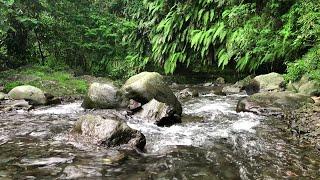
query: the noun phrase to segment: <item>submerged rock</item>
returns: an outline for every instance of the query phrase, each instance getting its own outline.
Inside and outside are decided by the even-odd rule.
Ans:
[[[176,123],[181,123],[181,119],[180,115],[177,114],[176,111],[173,106],[168,105],[165,103],[160,102],[154,99],[148,103],[142,106],[142,110],[141,110],[137,113],[135,115],[142,119],[155,124],[159,126],[168,126],[172,125]]]
[[[273,72],[271,73],[257,76],[253,79],[256,81],[260,84],[260,90],[261,92],[266,91],[280,91],[282,87],[281,87],[284,83],[285,81],[283,75]]]
[[[165,103],[170,106],[174,107],[176,114],[181,115],[182,113],[182,109],[181,104],[176,97],[170,88],[165,82],[163,78],[159,73],[153,72],[143,72],[141,73],[136,75],[129,78],[123,86],[122,89],[124,91],[125,95],[128,99],[132,99],[143,104],[145,104],[154,99],[160,102]]]
[[[310,103],[314,103],[314,101],[308,96],[301,94],[294,93],[288,92],[261,92],[263,93],[258,93],[248,97],[241,99],[238,103],[236,111],[239,112],[243,111],[246,112],[251,112],[262,115],[283,115],[285,111],[298,108],[305,104]]]
[[[32,104],[37,105],[44,105],[47,103],[47,99],[44,92],[40,89],[33,86],[27,85],[23,85],[25,86],[18,86],[12,89],[8,94],[11,99],[20,100],[24,99],[25,100],[31,101]]]
[[[123,121],[114,117],[105,117],[98,115],[85,115],[80,118],[75,124],[73,128],[72,132],[86,137],[90,137],[90,143],[94,143],[100,145],[108,147],[112,147],[124,145],[128,145],[133,148],[137,148],[143,150],[146,143],[145,136],[140,132],[131,128]]]
[[[89,109],[95,108],[98,109],[109,109],[121,107],[124,107],[125,105],[124,101],[122,97],[122,94],[119,89],[115,87],[112,83],[104,84],[96,83],[92,83],[94,84],[91,84],[87,95],[84,100],[82,104],[82,107]]]

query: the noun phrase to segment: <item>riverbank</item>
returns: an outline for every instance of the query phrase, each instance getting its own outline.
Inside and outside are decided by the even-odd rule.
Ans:
[[[110,81],[110,78],[102,77],[96,77],[88,75],[79,76],[75,76],[75,72],[66,67],[63,67],[55,69],[45,66],[25,66],[12,70],[8,70],[0,72],[0,92],[8,93],[12,89],[17,86],[24,85],[31,85],[41,89],[45,92],[50,94],[56,97],[60,97],[65,101],[71,101],[83,99],[83,98],[87,92],[89,85],[93,82],[106,82]],[[116,81],[116,84],[120,84],[120,81]]]

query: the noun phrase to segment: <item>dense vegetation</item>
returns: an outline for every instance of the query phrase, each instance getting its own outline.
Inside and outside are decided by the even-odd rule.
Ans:
[[[200,71],[211,72],[217,69],[234,69],[239,72],[248,73],[270,72],[274,71],[283,72],[287,71],[287,80],[296,80],[306,73],[310,78],[320,80],[320,1],[316,0],[194,0],[181,1],[165,0],[113,0],[109,1],[95,0],[59,0],[55,1],[41,0],[0,0],[0,60],[2,69],[13,68],[34,63],[54,67],[62,67],[67,65],[81,73],[109,76],[120,78],[128,76],[144,69],[161,70],[168,74],[173,73],[180,68],[192,71]]]

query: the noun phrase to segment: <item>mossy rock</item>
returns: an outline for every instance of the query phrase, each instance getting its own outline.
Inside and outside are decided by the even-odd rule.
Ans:
[[[178,116],[182,114],[182,109],[181,104],[173,93],[169,86],[166,84],[163,78],[159,73],[153,72],[143,72],[141,73],[136,75],[129,78],[123,86],[122,89],[125,95],[128,99],[132,99],[143,104],[145,104],[154,99],[160,102],[165,103],[173,107],[174,107],[175,112]]]

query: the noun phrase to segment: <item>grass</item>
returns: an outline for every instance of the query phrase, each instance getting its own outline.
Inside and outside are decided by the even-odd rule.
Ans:
[[[3,71],[5,72],[0,72],[0,85],[2,84],[4,87],[4,92],[9,92],[13,88],[20,85],[31,85],[39,88],[46,92],[58,97],[67,96],[75,96],[84,95],[87,91],[88,87],[88,83],[84,80],[74,77],[70,71],[66,70],[55,70],[46,66],[27,66],[29,67],[24,67],[13,70]]]

